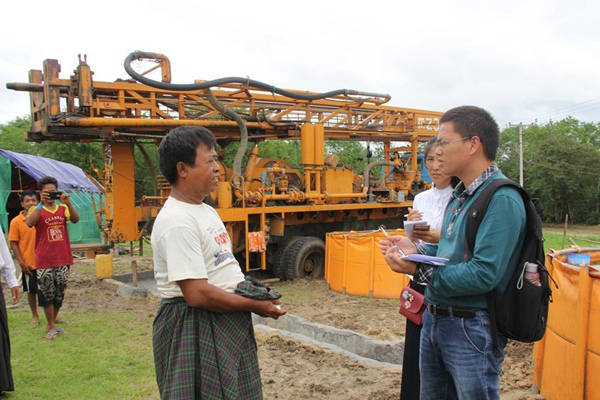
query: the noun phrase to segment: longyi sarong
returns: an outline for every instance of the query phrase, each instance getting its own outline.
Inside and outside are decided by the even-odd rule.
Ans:
[[[250,312],[218,313],[188,306],[183,297],[163,300],[153,324],[153,346],[156,376],[161,399],[213,399],[217,400],[262,399],[262,391],[256,345]]]
[[[13,379],[11,365],[11,353],[9,335],[7,315],[5,304],[4,296],[2,292],[2,288],[0,286],[0,391],[13,391],[14,389]]]

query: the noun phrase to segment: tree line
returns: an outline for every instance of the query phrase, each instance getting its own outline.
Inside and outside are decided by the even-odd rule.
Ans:
[[[523,132],[524,185],[531,196],[539,198],[544,206],[543,218],[545,222],[561,223],[567,215],[573,223],[600,224],[600,124],[580,121],[569,117],[560,121],[529,126]],[[0,126],[0,148],[23,153],[38,155],[63,161],[76,165],[97,178],[102,178],[91,171],[90,159],[102,176],[103,159],[101,143],[50,142],[30,143],[25,141],[23,133],[29,129],[30,122],[28,117],[21,117]],[[338,155],[342,164],[351,168],[357,173],[361,173],[368,162],[381,159],[383,152],[380,144],[368,144],[369,152],[364,143],[352,141],[326,141],[326,153]],[[519,182],[519,139],[518,128],[512,127],[502,130],[500,138],[500,145],[496,161],[504,173],[510,178]],[[149,168],[139,147],[144,148],[157,175],[156,145],[152,143],[141,143],[135,147],[136,179],[136,195],[153,193],[153,182]],[[301,169],[300,146],[298,141],[277,140],[257,143],[262,157],[283,158],[293,168]],[[237,150],[238,143],[234,142],[223,148],[224,164],[230,167]]]
[[[541,125],[533,125],[523,130],[523,144],[524,186],[531,195],[540,199],[544,208],[544,221],[558,223],[564,221],[565,215],[569,214],[569,220],[577,223],[600,224],[600,124],[579,121],[570,117],[559,121]],[[519,181],[519,137],[518,128],[512,127],[502,131],[497,163],[509,178]]]

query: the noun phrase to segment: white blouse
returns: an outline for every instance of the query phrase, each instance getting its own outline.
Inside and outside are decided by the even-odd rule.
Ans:
[[[437,189],[435,186],[428,190],[417,194],[413,202],[413,209],[423,213],[423,218],[429,225],[431,230],[441,231],[444,213],[451,196],[454,189],[450,185],[442,189]]]
[[[4,278],[8,287],[11,288],[19,285],[15,275],[15,267],[11,256],[8,247],[3,231],[0,228],[0,272]]]

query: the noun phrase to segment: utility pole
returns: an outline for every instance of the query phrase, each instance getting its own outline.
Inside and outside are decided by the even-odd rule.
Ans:
[[[509,123],[510,128],[511,127],[518,126],[519,130],[519,183],[523,188],[524,186],[524,180],[523,175],[524,177],[523,168],[523,126],[529,127],[530,126],[534,124],[525,124],[521,123],[515,124]]]

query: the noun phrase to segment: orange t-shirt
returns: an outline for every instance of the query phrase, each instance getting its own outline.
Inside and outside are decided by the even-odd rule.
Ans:
[[[36,231],[35,227],[28,227],[25,222],[26,217],[24,210],[21,213],[11,220],[9,231],[8,240],[18,242],[18,247],[25,262],[30,266],[35,269],[36,261],[35,251]]]

